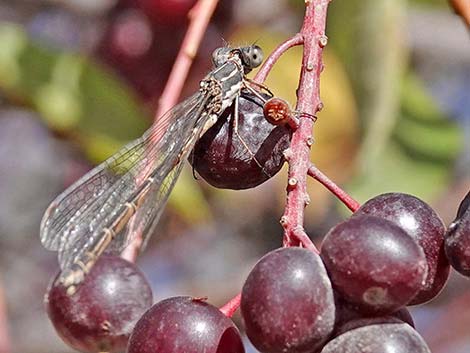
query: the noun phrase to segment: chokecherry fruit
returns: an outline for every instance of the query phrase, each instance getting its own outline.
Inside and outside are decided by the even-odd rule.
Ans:
[[[469,277],[470,277],[470,191],[462,201],[459,207],[456,218],[451,224],[446,235],[445,244],[445,250],[447,257],[453,268],[463,275]]]
[[[450,266],[445,255],[444,248],[444,242],[445,226],[441,219],[433,209],[428,204],[416,197],[408,194],[400,193],[386,193],[375,197],[369,200],[356,211],[355,215],[368,214],[389,220],[403,228],[422,248],[426,257],[428,268],[428,273],[424,287],[418,293],[411,301],[408,305],[421,304],[430,300],[437,296],[444,286],[448,278],[450,270]]]
[[[200,299],[186,296],[165,299],[152,306],[137,323],[130,338],[127,353],[198,353],[202,352],[209,353],[244,353],[244,347],[238,330],[231,320],[227,317],[217,308]]]
[[[238,128],[235,128],[234,107],[228,108],[219,118],[215,125],[210,128],[197,142],[189,159],[195,170],[210,184],[218,188],[237,189],[245,189],[254,187],[266,181],[280,170],[284,162],[283,151],[288,148],[292,131],[286,126],[274,126],[267,121],[263,114],[263,101],[249,92],[244,92],[239,99]]]
[[[50,319],[60,337],[70,346],[83,352],[122,352],[126,346],[133,327],[142,315],[152,304],[152,291],[143,274],[135,265],[118,257],[102,256],[73,295],[68,295],[64,286],[60,284],[57,278],[52,282],[45,297],[46,308]]]
[[[386,323],[384,324],[374,324],[352,329],[336,337],[326,344],[320,353],[386,353],[390,352],[397,353],[430,353],[429,349],[424,341],[421,337],[410,325],[402,323]]]
[[[321,256],[325,264],[334,288],[346,300],[360,307],[363,312],[379,315],[389,314],[404,306],[421,290],[427,275],[427,265],[425,256],[423,251],[409,234],[392,222],[385,219],[367,215],[359,215],[343,222],[331,229],[323,240],[321,248]]]
[[[255,347],[263,353],[279,353],[283,352],[298,353],[305,353],[321,347],[333,330],[335,317],[335,308],[332,287],[321,259],[317,254],[302,248],[284,248],[270,252],[260,259],[248,276],[242,290],[241,305],[241,312],[246,328],[246,334]]]

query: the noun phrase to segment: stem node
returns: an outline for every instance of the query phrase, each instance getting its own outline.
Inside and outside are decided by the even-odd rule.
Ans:
[[[319,40],[319,44],[321,48],[324,48],[328,43],[328,37],[326,35],[322,35]]]
[[[297,178],[293,177],[291,177],[290,179],[289,177],[288,184],[291,188],[292,188],[296,186],[297,186],[298,182]]]

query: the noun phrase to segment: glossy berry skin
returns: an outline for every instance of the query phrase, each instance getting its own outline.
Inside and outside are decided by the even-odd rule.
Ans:
[[[445,252],[453,268],[463,275],[469,277],[470,277],[470,191],[461,203],[455,219],[450,226],[446,235],[445,246]]]
[[[309,352],[320,347],[326,340],[333,329],[335,311],[333,293],[326,271],[319,256],[305,249],[299,248],[284,248],[270,252],[260,259],[249,275],[242,289],[241,310],[246,329],[246,333],[250,340],[257,349],[264,353],[279,353],[283,352],[298,353]]]
[[[203,300],[184,296],[169,298],[155,304],[147,311],[137,323],[129,341],[127,353],[219,353],[245,353],[239,331],[231,320],[227,317],[217,308],[207,303]]]
[[[233,114],[233,106],[225,111],[218,120],[198,141],[189,159],[197,173],[210,184],[218,188],[237,189],[245,189],[254,187],[266,181],[280,170],[284,162],[283,151],[289,147],[291,131],[287,126],[274,126],[267,121],[263,114],[263,102],[251,94],[245,93],[239,98],[238,135],[234,129]]]
[[[383,315],[391,313],[406,305],[417,293],[422,287],[427,274],[427,265],[423,250],[418,245],[401,227],[385,219],[367,215],[362,215],[351,218],[331,229],[324,238],[321,249],[321,256],[324,262],[334,287],[339,294],[348,301],[358,306],[363,312],[378,315]]]
[[[390,323],[392,324],[378,324],[370,325],[353,329],[342,334],[330,341],[321,351],[321,353],[418,353],[431,353],[425,342],[415,330],[407,324]]]
[[[121,352],[125,349],[128,339],[135,324],[140,317],[152,305],[152,291],[144,276],[135,265],[118,257],[104,257],[100,258],[74,295],[68,295],[65,288],[54,280],[47,293],[45,299],[46,308],[50,319],[59,335],[68,345],[83,352]]]
[[[430,300],[437,296],[444,286],[449,276],[450,267],[444,252],[444,242],[445,226],[440,218],[432,208],[428,204],[416,197],[408,194],[398,193],[386,193],[375,197],[369,200],[356,211],[355,215],[368,214],[383,218],[393,222],[403,228],[421,247],[425,254],[428,266],[428,273],[424,287],[418,293],[408,305],[421,304]]]

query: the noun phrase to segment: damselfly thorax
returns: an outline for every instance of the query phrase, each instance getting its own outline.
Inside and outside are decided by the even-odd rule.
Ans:
[[[236,102],[243,88],[258,93],[247,81],[245,74],[261,64],[262,58],[261,48],[254,46],[235,48],[224,47],[217,49],[213,55],[214,68],[201,82],[199,91],[171,109],[151,126],[142,137],[128,144],[111,157],[81,178],[56,198],[47,209],[41,223],[40,236],[42,244],[48,249],[57,251],[61,272],[59,280],[66,287],[69,294],[73,294],[102,253],[120,253],[134,238],[141,237],[144,244],[153,231],[158,221],[167,199],[180,173],[183,163],[199,137],[215,123],[224,110]]]

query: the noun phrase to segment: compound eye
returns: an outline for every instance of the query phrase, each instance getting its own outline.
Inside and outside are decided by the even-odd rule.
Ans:
[[[246,66],[251,69],[258,67],[262,62],[263,60],[263,52],[262,50],[259,46],[255,45],[251,45],[253,46],[242,48],[243,54],[243,58],[244,56]]]

